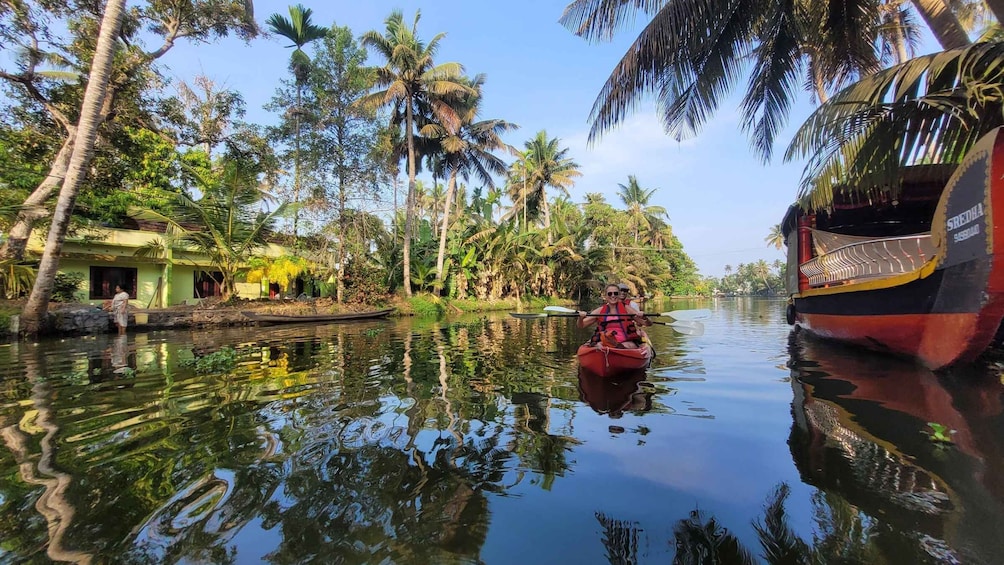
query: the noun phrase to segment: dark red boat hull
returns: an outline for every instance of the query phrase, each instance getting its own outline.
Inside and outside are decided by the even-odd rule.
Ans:
[[[616,376],[628,372],[646,369],[650,364],[654,355],[650,344],[644,343],[641,347],[634,349],[626,349],[612,348],[601,345],[585,344],[579,347],[577,354],[580,365],[583,369],[601,377],[607,377]]]

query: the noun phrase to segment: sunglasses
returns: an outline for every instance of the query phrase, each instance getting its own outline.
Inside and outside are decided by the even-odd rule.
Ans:
[[[608,292],[607,291],[606,296],[610,297],[617,296],[622,293],[618,292]]]

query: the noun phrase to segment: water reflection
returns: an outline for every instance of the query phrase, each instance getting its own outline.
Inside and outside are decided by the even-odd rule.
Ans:
[[[41,548],[50,559],[77,562],[104,560],[242,562],[260,560],[283,562],[465,562],[478,554],[490,524],[486,495],[524,483],[547,490],[570,469],[568,455],[578,443],[566,418],[553,419],[555,409],[563,410],[574,397],[566,375],[576,339],[558,326],[507,327],[505,321],[473,320],[454,324],[365,324],[194,332],[179,340],[180,333],[98,337],[45,347],[19,344],[0,349],[0,359],[19,369],[5,378],[0,417],[6,448],[0,456],[0,537],[5,539],[2,555],[30,558]],[[199,375],[186,360],[208,357],[226,346],[236,350],[235,368]],[[510,339],[513,331],[525,332],[527,341]]]
[[[575,349],[585,336],[562,318],[529,323],[502,316],[446,321],[399,320],[339,325],[139,334],[0,346],[0,561],[449,563],[462,562],[688,563],[710,558],[779,562],[841,561],[846,562],[987,562],[1001,551],[1002,481],[1000,384],[980,375],[933,375],[911,365],[799,339],[787,343],[778,302],[738,302],[713,316],[701,338],[680,337],[664,326],[651,329],[660,354],[656,368],[617,379],[593,379],[577,372]],[[233,365],[201,373],[191,361],[233,349]],[[929,439],[927,421],[953,428],[954,445],[940,447]]]
[[[646,375],[646,370],[635,371],[609,378],[605,378],[594,374],[586,370],[580,369],[578,375],[580,398],[599,414],[605,414],[614,419],[621,418],[625,411],[636,412],[645,412],[652,409],[652,398],[655,393],[655,386],[645,381]]]
[[[979,367],[940,375],[898,359],[871,354],[792,333],[791,360],[794,423],[789,441],[792,455],[804,481],[819,488],[816,504],[830,515],[831,539],[862,540],[853,554],[863,559],[873,553],[902,557],[911,554],[916,561],[942,560],[975,563],[997,563],[1004,547],[1000,533],[1004,527],[1002,436],[1001,383]],[[953,429],[951,446],[932,441],[930,422]],[[846,542],[836,549],[851,551]]]

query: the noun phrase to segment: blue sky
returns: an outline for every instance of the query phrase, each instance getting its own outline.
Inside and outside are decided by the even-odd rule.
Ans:
[[[445,31],[437,60],[463,63],[467,74],[486,73],[483,118],[502,118],[522,126],[506,137],[509,143],[519,148],[541,128],[561,139],[584,172],[571,193],[573,202],[582,202],[587,192],[602,192],[614,206],[622,206],[616,195],[618,183],[626,183],[629,174],[636,175],[643,187],[657,189],[652,203],[667,208],[674,231],[704,275],[721,276],[726,264],[783,258],[783,253],[763,243],[771,225],[778,223],[796,194],[803,163],[761,163],[748,148],[747,138],[739,129],[738,94],[724,104],[698,137],[678,142],[663,134],[652,103],[642,104],[624,124],[591,147],[586,144],[589,112],[602,83],[638,33],[634,30],[623,31],[612,43],[588,44],[557,23],[567,2],[518,0],[503,2],[470,0],[380,1],[304,0],[316,24],[349,26],[357,36],[371,29],[382,31],[384,19],[395,9],[400,9],[409,23],[417,9],[421,9],[419,36],[426,40]],[[204,74],[227,88],[241,92],[247,103],[247,120],[268,125],[277,119],[262,108],[288,73],[289,49],[281,38],[265,37],[247,44],[235,39],[197,46],[182,42],[161,60],[168,78],[190,81],[196,74]],[[255,0],[256,19],[261,23],[272,13],[288,14],[289,1]],[[810,112],[807,94],[795,109],[776,153],[781,154],[793,130]],[[380,57],[371,55],[371,64],[383,64]]]

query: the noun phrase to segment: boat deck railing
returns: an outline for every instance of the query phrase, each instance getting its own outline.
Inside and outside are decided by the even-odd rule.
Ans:
[[[809,286],[816,287],[838,283],[842,284],[865,279],[878,278],[916,271],[935,255],[935,250],[930,233],[878,239],[849,244],[814,258],[800,266],[800,270],[809,280]]]

